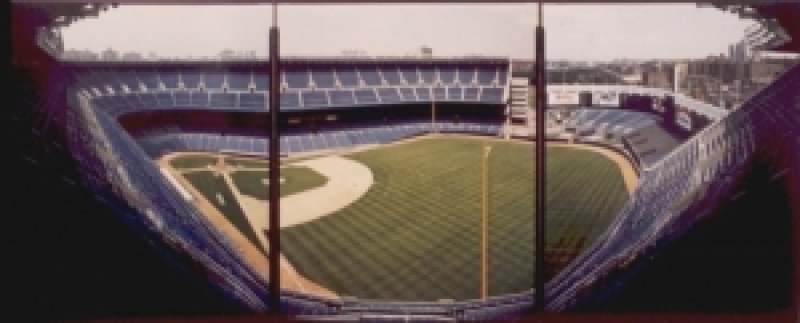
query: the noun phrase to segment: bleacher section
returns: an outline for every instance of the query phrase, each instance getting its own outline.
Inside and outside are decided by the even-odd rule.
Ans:
[[[496,104],[504,104],[504,79],[497,79],[497,75],[506,75],[505,69],[499,67],[495,69],[480,68],[478,75],[473,67],[435,67],[426,67],[421,70],[406,68],[322,68],[285,71],[281,76],[281,108],[286,111],[362,105],[375,105],[433,101]],[[225,110],[264,111],[267,107],[260,97],[267,97],[269,78],[258,70],[236,71],[214,70],[180,70],[166,69],[138,72],[106,70],[93,70],[85,74],[82,81],[102,96],[92,98],[99,106],[112,110],[115,117],[143,109],[189,109],[200,108]],[[400,77],[401,73],[407,84],[402,84]],[[111,97],[124,96],[123,101]],[[478,77],[479,86],[472,83]]]
[[[640,112],[616,109],[577,109],[563,122],[564,132],[559,137],[566,140],[577,134],[576,141],[602,143],[630,153],[640,167],[644,169],[650,168],[677,147],[682,142],[666,131],[660,124],[660,118],[652,114]]]
[[[622,139],[633,151],[639,160],[643,168],[650,168],[672,151],[680,144],[680,140],[669,134],[657,124],[652,124],[646,127],[638,129],[623,136]]]
[[[616,138],[626,135],[634,131],[658,123],[657,117],[646,113],[615,109],[576,109],[569,118],[564,121],[564,127],[567,132],[575,133],[590,141],[598,141],[609,137]]]

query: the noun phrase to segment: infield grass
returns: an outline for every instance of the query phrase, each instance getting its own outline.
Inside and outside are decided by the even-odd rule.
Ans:
[[[340,294],[370,299],[407,300],[467,299],[480,297],[482,139],[450,137],[424,139],[360,152],[347,156],[368,166],[374,174],[374,184],[362,198],[342,210],[310,222],[282,230],[282,250],[290,261],[303,276]],[[612,161],[594,152],[555,147],[548,149],[547,214],[548,271],[550,276],[565,266],[603,232],[628,198],[619,169]],[[534,231],[533,222],[533,146],[527,143],[488,141],[492,148],[489,158],[489,294],[496,295],[525,291],[533,286]]]
[[[288,166],[280,169],[281,176],[286,181],[281,184],[281,197],[292,195],[313,188],[322,186],[327,182],[327,178],[313,170],[307,167],[301,166]],[[231,173],[231,178],[241,193],[261,200],[268,200],[268,186],[266,183],[269,172],[260,170],[239,170]]]

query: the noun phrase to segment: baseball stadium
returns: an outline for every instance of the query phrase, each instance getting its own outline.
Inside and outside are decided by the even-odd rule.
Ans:
[[[181,282],[162,295],[124,296],[125,305],[100,316],[130,316],[154,303],[184,298],[185,308],[153,305],[155,314],[277,313],[301,320],[439,322],[509,320],[538,310],[550,313],[621,311],[734,311],[770,313],[796,307],[798,284],[798,172],[800,70],[793,66],[734,108],[712,105],[670,89],[627,84],[613,73],[597,68],[579,72],[594,82],[557,82],[562,72],[545,69],[543,49],[532,72],[522,72],[509,57],[282,57],[276,47],[278,27],[270,28],[271,59],[148,61],[86,61],[63,59],[59,27],[115,8],[117,3],[74,4],[57,1],[34,3],[8,3],[12,32],[9,125],[25,185],[18,194],[30,196],[23,224],[45,228],[19,234],[19,241],[43,241],[34,247],[58,275],[33,284],[58,290],[47,296],[18,297],[21,303],[61,303],[45,307],[59,316],[83,318],[68,299],[89,280],[61,280],[80,268],[70,250],[94,247],[97,259],[117,254],[119,265],[91,265],[100,290],[159,290],[156,285]],[[762,27],[749,41],[767,51],[798,52],[800,8],[796,4],[747,2],[718,5],[721,10],[755,19]],[[120,275],[94,272],[151,270],[170,272],[113,284]],[[715,299],[694,308],[677,299]],[[86,303],[107,297],[98,291]],[[54,238],[66,233],[84,238]]]

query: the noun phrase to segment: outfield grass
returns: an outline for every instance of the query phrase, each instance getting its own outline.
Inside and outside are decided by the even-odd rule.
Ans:
[[[282,230],[282,250],[302,275],[340,294],[363,298],[409,300],[463,299],[480,297],[480,214],[482,141],[473,139],[457,138],[434,138],[374,149],[349,156],[372,169],[375,182],[365,196],[346,208],[327,217]],[[549,148],[548,153],[548,260],[552,263],[551,274],[565,265],[602,233],[627,199],[627,193],[617,166],[611,161],[596,153],[565,148]],[[490,142],[493,148],[489,159],[490,211],[490,295],[496,295],[527,290],[533,285],[533,149],[532,145],[509,142]]]
[[[213,156],[207,155],[184,155],[171,159],[169,163],[173,167],[177,169],[200,168],[209,166],[217,163],[217,158]]]
[[[327,178],[308,167],[298,166],[285,167],[280,169],[281,177],[286,180],[281,186],[281,197],[284,197],[314,188],[322,186],[327,182]],[[244,171],[231,172],[231,178],[241,193],[261,200],[268,200],[268,187],[265,183],[268,177],[269,171],[259,171],[248,170]]]
[[[186,179],[212,204],[252,243],[264,254],[266,253],[254,230],[250,224],[246,216],[236,200],[227,184],[221,176],[215,176],[213,172],[209,171],[198,171],[182,174]],[[224,205],[217,199],[217,194],[221,195],[224,201]]]

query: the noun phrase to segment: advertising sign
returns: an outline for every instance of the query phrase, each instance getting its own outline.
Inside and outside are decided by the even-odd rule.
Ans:
[[[568,91],[558,90],[559,91],[548,92],[548,105],[571,105],[576,106],[580,104],[579,95],[577,91],[572,90]]]
[[[592,94],[592,104],[596,106],[612,106],[616,107],[620,105],[620,100],[617,92],[611,91],[599,91]]]

